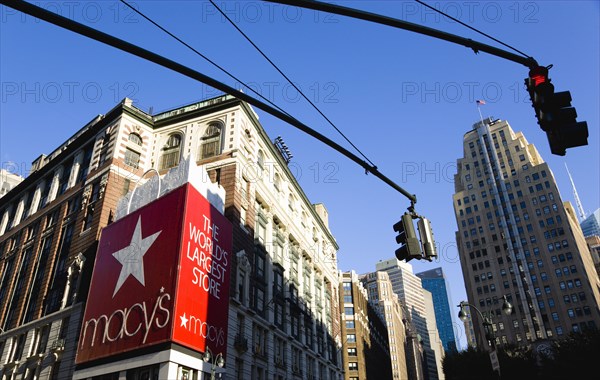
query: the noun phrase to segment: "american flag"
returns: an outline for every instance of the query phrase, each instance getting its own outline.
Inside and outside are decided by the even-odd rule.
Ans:
[[[476,104],[479,105],[484,105],[486,104],[484,100],[476,100]]]

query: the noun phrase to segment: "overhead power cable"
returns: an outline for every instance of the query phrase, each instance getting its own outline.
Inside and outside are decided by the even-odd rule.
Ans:
[[[301,96],[324,118],[346,141],[367,161],[372,165],[375,166],[373,162],[363,154],[361,150],[347,138],[345,134],[312,102],[293,82],[289,77],[285,75],[281,69],[249,38],[233,21],[229,16],[227,16],[213,0],[209,0],[210,2],[246,40],[276,69]]]
[[[403,195],[410,200],[412,206],[417,200],[415,195],[411,194],[380,172],[376,167],[371,165],[335,142],[304,124],[290,115],[227,85],[213,78],[167,58],[128,42],[49,11],[22,0],[0,0],[1,4],[76,33],[116,48],[157,64],[220,90],[254,106],[282,120],[324,143],[353,161]]]
[[[438,9],[427,4],[420,0],[414,0],[418,3],[441,14],[446,17],[472,30],[484,36],[489,38],[498,43],[526,57],[530,56],[517,49],[479,30],[473,27]]]
[[[123,0],[119,0],[124,4],[136,13],[157,27],[182,44],[207,61],[227,75],[231,78],[238,82],[264,100],[282,112],[288,113],[281,108],[249,86],[244,82],[213,61],[193,47],[154,21],[137,9],[125,1]]]

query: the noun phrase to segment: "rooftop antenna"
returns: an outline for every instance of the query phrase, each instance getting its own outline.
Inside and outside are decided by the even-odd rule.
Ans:
[[[576,204],[580,215],[580,219],[582,220],[586,219],[586,215],[577,192],[575,185],[566,163],[565,164],[566,170],[573,188],[573,192]]]

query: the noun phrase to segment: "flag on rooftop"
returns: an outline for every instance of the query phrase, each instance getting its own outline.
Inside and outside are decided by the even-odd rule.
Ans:
[[[477,105],[484,105],[486,104],[484,100],[476,100]]]

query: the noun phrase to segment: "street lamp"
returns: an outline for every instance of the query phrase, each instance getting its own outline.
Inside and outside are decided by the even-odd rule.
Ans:
[[[204,354],[203,357],[204,362],[212,364],[211,365],[211,380],[215,380],[216,368],[223,368],[225,364],[225,360],[222,354],[223,353],[218,353],[215,357],[212,353],[212,352],[208,346],[207,346]]]
[[[461,301],[459,305],[457,305],[460,309],[458,316],[461,321],[465,322],[468,317],[464,307],[468,306],[476,311],[481,318],[489,348],[493,369],[498,371],[500,375],[500,371],[499,364],[497,360],[496,349],[496,344],[492,324],[492,320],[490,316],[484,316],[482,312],[475,306],[465,301]],[[508,301],[505,295],[503,297],[502,312],[506,315],[510,315],[513,309],[512,305]]]

